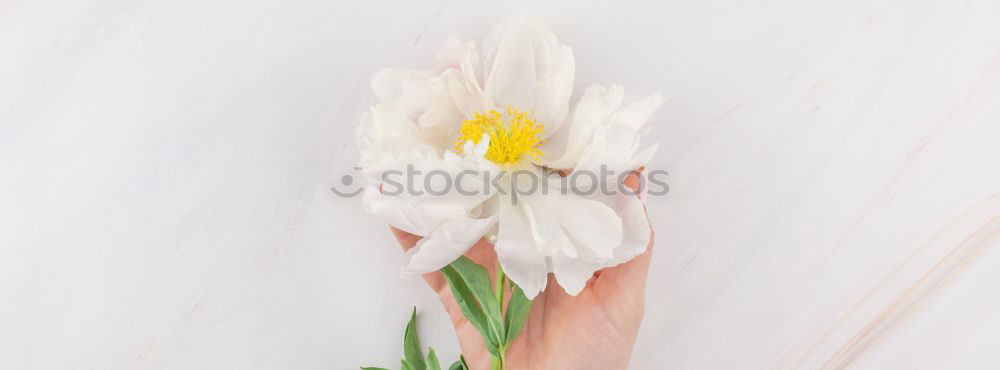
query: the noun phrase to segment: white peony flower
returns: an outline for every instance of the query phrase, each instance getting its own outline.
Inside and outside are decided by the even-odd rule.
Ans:
[[[543,176],[561,169],[597,171],[603,166],[617,174],[638,168],[650,159],[656,147],[639,150],[645,124],[663,101],[659,94],[627,101],[620,87],[589,86],[571,112],[569,103],[574,79],[574,60],[571,48],[561,44],[545,26],[535,21],[512,20],[495,28],[479,47],[474,43],[452,39],[438,52],[434,70],[384,69],[373,77],[372,86],[380,102],[363,115],[358,131],[360,166],[369,182],[362,199],[370,212],[395,227],[425,237],[406,254],[405,273],[432,273],[452,262],[484,236],[493,243],[500,264],[510,279],[531,299],[545,288],[549,272],[568,294],[577,295],[595,271],[622,263],[645,251],[651,231],[639,198],[625,194],[581,196],[566,190],[564,185],[549,183],[546,193],[516,194],[514,190],[531,186],[528,176],[513,176],[515,170]],[[408,172],[420,176],[405,187],[407,191],[390,195],[383,191],[387,174]],[[500,171],[507,173],[495,182],[500,188],[483,188]],[[452,191],[440,193],[449,184]]]

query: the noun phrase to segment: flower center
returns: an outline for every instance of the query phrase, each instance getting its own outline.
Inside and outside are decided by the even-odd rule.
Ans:
[[[465,120],[460,130],[460,134],[455,145],[456,152],[462,154],[464,144],[471,139],[475,145],[481,141],[484,134],[488,134],[490,139],[485,158],[500,165],[508,165],[517,163],[526,155],[536,160],[540,159],[543,154],[539,147],[546,141],[540,136],[545,127],[536,123],[527,113],[508,107],[506,115],[502,114],[496,110],[491,110],[484,113],[476,113],[473,119]]]

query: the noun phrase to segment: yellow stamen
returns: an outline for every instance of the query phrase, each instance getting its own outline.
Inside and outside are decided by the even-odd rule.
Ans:
[[[518,163],[526,154],[535,160],[541,159],[543,154],[539,147],[546,141],[540,137],[545,126],[536,124],[527,113],[508,107],[506,116],[494,110],[483,113],[475,113],[474,118],[469,120],[465,120],[460,130],[460,135],[455,144],[455,151],[461,154],[465,143],[470,140],[476,145],[480,142],[484,134],[488,134],[490,138],[489,146],[485,155],[486,159],[501,165],[508,165]]]

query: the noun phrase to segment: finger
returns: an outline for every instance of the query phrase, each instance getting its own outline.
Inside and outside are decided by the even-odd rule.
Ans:
[[[595,293],[604,298],[608,302],[614,302],[630,310],[643,307],[645,300],[646,285],[652,254],[652,248],[656,233],[651,231],[650,241],[645,252],[625,263],[604,270],[594,286]]]
[[[653,251],[653,246],[655,242],[655,231],[650,230],[650,239],[645,251],[627,262],[621,264],[610,268],[604,269],[597,284],[609,282],[628,287],[633,287],[639,289],[643,289],[647,277]]]
[[[404,251],[411,249],[422,237],[407,232],[394,227],[390,226],[391,231]]]
[[[642,172],[636,171],[632,171],[624,180],[624,185],[628,187],[636,194],[641,191],[640,187],[641,185],[639,175]]]
[[[495,250],[493,249],[493,245],[484,239],[480,239],[477,243],[472,246],[464,255],[477,264],[487,269],[491,276],[495,276],[497,261]]]
[[[541,343],[544,334],[545,316],[549,303],[549,294],[548,290],[556,289],[560,289],[555,281],[549,280],[546,291],[540,293],[532,300],[530,309],[527,320],[523,327],[523,333],[516,339],[515,344],[519,343]]]

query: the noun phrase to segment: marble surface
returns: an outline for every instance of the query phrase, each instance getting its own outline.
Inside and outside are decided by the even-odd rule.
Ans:
[[[422,339],[450,362],[458,348],[443,311],[421,281],[397,276],[401,255],[384,225],[366,215],[357,200],[337,198],[329,189],[353,166],[352,130],[359,112],[374,101],[367,77],[382,66],[429,66],[437,46],[450,34],[477,40],[505,16],[541,16],[577,56],[577,91],[591,83],[619,83],[637,94],[660,90],[667,99],[650,136],[663,144],[650,167],[670,171],[671,194],[647,202],[658,237],[648,291],[649,306],[633,359],[634,369],[1000,368],[1000,294],[1000,2],[994,1],[565,1],[475,1],[206,0],[148,1],[102,0],[0,1],[0,369],[347,369],[362,365],[395,366],[401,351],[401,334],[410,306],[419,308]]]

